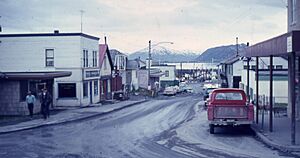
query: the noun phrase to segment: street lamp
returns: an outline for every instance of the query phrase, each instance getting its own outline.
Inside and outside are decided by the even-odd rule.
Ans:
[[[151,40],[149,40],[149,47],[148,62],[148,90],[151,90],[150,77],[150,68],[151,64],[150,66],[151,54],[151,47],[153,47],[158,46],[158,45],[167,43],[170,44],[175,44],[172,42],[166,42],[166,41],[155,43],[157,44],[151,44]]]

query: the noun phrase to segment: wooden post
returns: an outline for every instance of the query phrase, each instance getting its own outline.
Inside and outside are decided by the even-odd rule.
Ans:
[[[295,90],[295,52],[291,52],[291,54],[289,56],[289,66],[288,70],[289,78],[290,94],[289,99],[291,99],[290,104],[291,102],[291,141],[292,145],[295,145],[296,128],[295,107],[295,97],[296,99]]]
[[[259,68],[259,57],[256,57],[256,124],[258,124],[259,118],[259,70],[258,72]]]
[[[247,57],[247,90],[246,88],[247,93],[246,91],[248,100],[250,103],[250,98],[249,87],[250,89],[249,82],[250,82],[249,79],[249,74],[250,64],[249,63],[251,58],[249,57]]]
[[[270,87],[269,102],[269,131],[272,132],[273,132],[273,55],[271,55],[270,58]]]

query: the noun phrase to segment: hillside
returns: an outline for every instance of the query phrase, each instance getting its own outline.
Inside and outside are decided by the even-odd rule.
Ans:
[[[217,63],[229,58],[230,57],[236,55],[237,51],[236,49],[236,45],[228,45],[226,46],[222,46],[218,47],[210,48],[205,51],[199,56],[195,59],[195,61],[200,62],[217,62]],[[246,45],[244,44],[240,44],[239,47],[239,55],[243,55]]]

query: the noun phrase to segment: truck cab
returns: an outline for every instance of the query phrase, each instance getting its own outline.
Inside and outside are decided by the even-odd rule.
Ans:
[[[244,125],[249,126],[253,123],[254,115],[254,109],[253,105],[247,102],[247,98],[245,93],[243,90],[231,88],[219,88],[221,89],[216,89],[212,91],[210,96],[208,100],[208,105],[207,109],[209,125],[211,134],[214,134],[214,127],[231,126],[235,126]]]

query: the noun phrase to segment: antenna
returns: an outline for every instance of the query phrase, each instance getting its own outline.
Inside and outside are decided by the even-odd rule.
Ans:
[[[85,11],[84,10],[80,10],[81,16],[81,34],[82,32],[83,27],[82,29],[83,26],[82,20],[83,18],[83,14]]]
[[[237,53],[236,56],[239,56],[238,43],[238,37],[236,37],[236,49]]]

